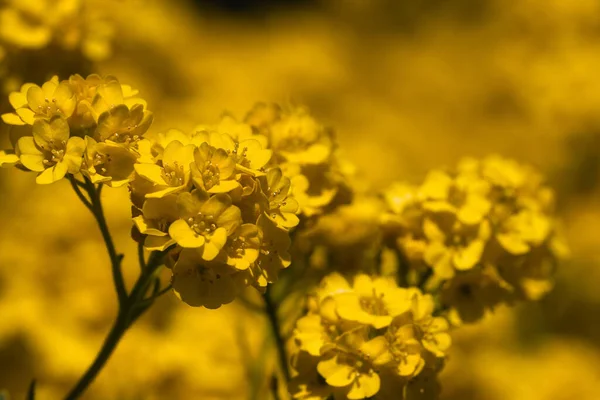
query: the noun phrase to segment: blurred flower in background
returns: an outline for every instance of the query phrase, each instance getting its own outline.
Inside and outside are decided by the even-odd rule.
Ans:
[[[222,123],[221,114],[242,116],[257,102],[289,104],[282,121],[269,132],[287,152],[288,171],[321,176],[325,182],[317,190],[298,184],[305,196],[296,196],[307,214],[317,214],[332,201],[345,202],[343,186],[349,181],[360,190],[353,204],[337,208],[348,225],[339,227],[333,213],[312,227],[311,240],[340,249],[339,263],[372,266],[373,260],[351,258],[354,248],[369,249],[379,241],[373,221],[384,206],[400,214],[400,206],[373,195],[399,180],[408,187],[392,187],[400,191],[443,176],[426,176],[428,170],[446,170],[464,158],[499,154],[540,170],[556,190],[556,206],[570,250],[570,260],[556,271],[554,289],[539,302],[509,309],[501,305],[479,322],[456,331],[440,378],[443,399],[596,399],[600,388],[600,295],[597,289],[600,279],[600,206],[600,77],[600,2],[469,0],[400,2],[391,0],[238,1],[95,0],[25,1],[0,0],[0,80],[4,94],[18,90],[25,81],[40,85],[57,73],[62,81],[72,74],[110,74],[142,91],[155,116],[151,134],[177,128],[190,133],[201,120]],[[35,177],[4,168],[0,174],[0,384],[15,398],[24,398],[32,376],[38,380],[38,399],[60,398],[94,358],[116,309],[108,263],[93,221],[63,180],[50,188],[35,185]],[[215,311],[187,307],[170,294],[161,299],[128,334],[85,398],[156,399],[260,399],[269,397],[269,372],[274,369],[265,318],[238,300]],[[124,267],[129,284],[135,276],[135,244],[129,240],[131,225],[126,188],[105,192],[108,222],[125,258]],[[0,149],[19,133],[4,123],[0,129]],[[312,152],[311,165],[293,163],[296,150]],[[245,122],[256,127],[269,113],[249,115]],[[509,251],[519,246],[510,235],[501,239]],[[418,243],[402,241],[417,257],[422,249]],[[14,111],[3,94],[0,114]],[[328,148],[330,135],[335,135],[340,149]],[[316,120],[311,120],[298,105],[305,104]],[[474,188],[472,204],[482,204]],[[289,131],[293,122],[302,129]],[[486,236],[479,229],[473,237]]]

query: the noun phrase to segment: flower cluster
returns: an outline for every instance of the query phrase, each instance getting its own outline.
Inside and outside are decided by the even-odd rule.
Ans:
[[[94,0],[0,0],[0,63],[3,59],[2,54],[22,49],[40,50],[53,44],[70,51],[79,49],[86,58],[94,61],[106,58],[110,53],[110,41],[112,34],[111,26],[104,21],[98,13],[100,3]]]
[[[474,321],[481,317],[486,310],[500,303],[521,299],[537,299],[552,287],[552,275],[556,258],[564,254],[566,250],[559,237],[554,216],[554,193],[543,184],[542,178],[533,170],[508,159],[492,156],[482,160],[464,159],[454,172],[436,171],[430,172],[422,185],[415,187],[399,184],[392,186],[384,195],[390,209],[384,220],[388,244],[399,252],[400,262],[407,265],[413,277],[431,291],[439,291],[442,306],[449,308],[454,321]]]
[[[86,78],[74,74],[67,80],[59,81],[57,76],[40,86],[29,83],[24,84],[19,92],[10,93],[9,100],[15,111],[2,115],[2,121],[13,126],[14,150],[0,152],[0,165],[15,165],[38,173],[36,181],[41,184],[54,183],[69,174],[73,175],[81,173],[95,183],[103,182],[111,186],[125,185],[133,173],[133,166],[139,156],[138,143],[152,123],[152,113],[147,110],[143,100],[135,97],[138,92],[125,85],[121,85],[116,78],[91,75]]]
[[[14,150],[0,152],[0,165],[12,165],[39,173],[36,180],[40,185],[55,182],[67,176],[79,185],[82,177],[91,184],[105,184],[111,187],[129,185],[131,196],[136,239],[149,251],[169,251],[169,261],[173,271],[172,284],[177,294],[188,304],[213,308],[232,301],[242,287],[252,285],[261,290],[276,279],[280,270],[290,265],[290,256],[287,251],[290,245],[289,230],[299,224],[298,205],[291,192],[291,181],[276,164],[268,139],[251,126],[226,115],[216,126],[202,125],[189,135],[173,129],[165,133],[147,133],[154,117],[143,100],[136,97],[137,91],[119,83],[115,78],[91,75],[86,78],[76,75],[62,82],[56,76],[41,86],[26,83],[19,92],[11,93],[9,100],[16,111],[2,115],[2,119],[18,133]]]
[[[353,167],[339,155],[334,136],[331,130],[323,126],[302,107],[283,107],[273,104],[258,103],[247,115],[246,122],[258,132],[268,138],[274,153],[274,160],[292,180],[293,193],[299,204],[302,214],[309,217],[321,214],[332,206],[339,199],[343,198],[347,193],[347,178],[353,171]]]
[[[280,270],[290,265],[290,242],[289,231],[298,224],[298,205],[291,192],[291,181],[273,161],[273,151],[268,148],[268,139],[254,131],[251,126],[237,121],[226,115],[216,126],[200,125],[190,134],[175,130],[149,136],[139,142],[141,157],[135,163],[135,174],[130,186],[134,208],[134,221],[147,250],[164,250],[171,247],[172,286],[182,300],[190,305],[214,308],[233,301],[240,290],[249,285],[261,290],[276,280]]]
[[[414,399],[437,393],[435,375],[442,368],[446,350],[450,347],[449,324],[444,318],[432,316],[434,301],[430,295],[425,295],[415,288],[399,288],[391,278],[373,277],[363,274],[356,275],[351,285],[341,274],[333,273],[323,279],[315,294],[309,301],[308,314],[297,321],[294,337],[299,350],[293,355],[293,364],[297,373],[292,382],[291,388],[295,399],[326,399],[333,395],[336,399],[391,398]]]

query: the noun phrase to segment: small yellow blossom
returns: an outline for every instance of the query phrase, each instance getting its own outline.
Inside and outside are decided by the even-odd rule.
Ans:
[[[176,242],[168,234],[168,227],[179,218],[177,203],[177,195],[172,194],[157,198],[150,198],[145,201],[141,210],[141,214],[133,218],[135,225],[141,234],[146,236],[144,242],[144,247],[151,251],[156,250],[160,251],[164,250]]]
[[[289,178],[283,175],[281,169],[277,168],[272,168],[267,173],[261,185],[266,200],[265,205],[265,214],[280,226],[284,228],[292,228],[298,225],[299,219],[296,214],[298,207],[298,203],[290,194],[291,182]]]
[[[22,165],[31,171],[40,172],[35,181],[40,184],[47,184],[55,182],[63,178],[67,173],[76,174],[80,170],[86,145],[85,141],[79,137],[70,137],[69,126],[65,119],[61,117],[56,117],[49,121],[37,120],[33,125],[33,136],[25,136],[18,139],[16,150]]]
[[[94,137],[97,141],[110,141],[127,145],[134,144],[138,142],[149,128],[152,123],[153,117],[152,113],[144,109],[144,105],[136,104],[130,108],[124,104],[119,104],[102,113],[98,118],[98,125],[95,132]]]
[[[199,249],[203,259],[207,261],[214,260],[226,243],[227,237],[233,234],[241,223],[241,217],[239,208],[232,205],[230,197],[225,194],[219,194],[212,196],[205,192],[197,189],[189,193],[182,193],[178,195],[177,203],[180,218],[169,227],[169,234],[177,244],[184,248]]]
[[[227,264],[239,270],[247,270],[259,257],[261,246],[261,234],[259,227],[253,224],[242,224],[230,238],[224,250],[225,250],[226,264]]]
[[[27,84],[23,85],[20,92],[13,92],[9,97],[11,105],[15,108],[15,113],[2,114],[2,118],[5,123],[13,125],[33,125],[36,119],[49,119],[55,116],[60,116],[64,118],[69,118],[73,113],[76,107],[76,98],[70,86],[67,82],[59,82],[58,77],[56,76],[49,81],[45,83],[40,87],[33,84]]]
[[[182,191],[187,188],[190,181],[190,165],[193,161],[194,145],[184,145],[178,141],[173,141],[165,148],[162,160],[162,166],[152,163],[135,163],[135,169],[136,173],[154,184],[157,190],[147,194],[147,198],[161,197]]]
[[[195,184],[198,189],[207,191],[210,193],[226,193],[231,191],[240,186],[236,179],[235,170],[235,161],[224,149],[212,147],[206,141],[193,151],[193,164],[191,164],[192,178]]]
[[[125,185],[133,179],[134,173],[134,166],[138,157],[130,149],[120,144],[107,142],[105,143],[98,143],[92,138],[86,135],[86,152],[84,166],[81,172],[89,178],[94,183],[106,183],[112,187],[119,187]]]
[[[221,263],[215,262],[207,263],[196,251],[189,249],[184,249],[181,253],[173,268],[172,285],[175,292],[184,302],[192,306],[202,306],[211,309],[215,309],[234,300],[239,291],[239,280],[233,268]]]

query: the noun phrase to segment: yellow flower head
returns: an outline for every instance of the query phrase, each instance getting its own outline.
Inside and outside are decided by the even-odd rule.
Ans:
[[[162,165],[151,163],[135,163],[135,169],[136,173],[149,181],[155,186],[155,190],[145,196],[151,198],[155,197],[158,198],[185,190],[189,186],[190,178],[190,165],[193,161],[194,145],[184,145],[178,141],[173,141],[165,148],[161,163]]]
[[[68,80],[60,81],[57,76],[40,86],[30,83],[24,84],[19,92],[10,93],[9,100],[16,112],[2,115],[4,122],[14,125],[21,125],[19,142],[15,146],[15,152],[19,157],[19,164],[28,169],[41,173],[36,180],[41,183],[50,183],[70,174],[81,172],[95,183],[108,182],[110,186],[118,186],[128,183],[133,177],[134,164],[141,155],[137,144],[152,122],[152,113],[145,110],[144,101],[134,97],[138,92],[125,85],[121,85],[116,78],[108,76],[104,78],[93,74],[85,78],[74,74]],[[6,157],[2,164],[14,164],[14,157]],[[4,154],[13,154],[10,150]]]
[[[298,164],[319,164],[327,161],[331,154],[333,146],[332,145],[331,133],[317,122],[304,108],[292,108],[288,110],[282,110],[278,118],[270,128],[270,140],[272,149],[286,161]]]
[[[413,285],[419,282],[432,291],[444,290],[446,298],[459,299],[447,293],[460,294],[450,288],[467,287],[458,283],[467,278],[472,279],[494,295],[494,301],[480,301],[477,310],[463,312],[465,321],[473,321],[475,316],[482,316],[485,310],[500,302],[508,302],[519,298],[526,299],[538,298],[552,287],[553,268],[548,267],[566,252],[558,236],[553,207],[553,193],[534,170],[509,160],[494,156],[482,160],[464,159],[454,171],[432,171],[420,187],[396,186],[385,194],[390,212],[382,219],[386,242],[397,246],[401,260],[410,270]],[[453,299],[454,309],[465,308]]]
[[[236,179],[235,170],[235,161],[223,148],[215,148],[205,142],[194,150],[193,155],[193,163],[191,166],[192,175],[195,186],[199,189],[207,191],[210,193],[226,193],[231,191],[240,186]]]
[[[133,179],[134,175],[134,167],[137,157],[130,149],[120,144],[108,142],[104,143],[98,143],[92,138],[86,135],[86,152],[84,166],[80,172],[86,176],[94,183],[106,183],[112,187],[119,187],[125,185]]]
[[[2,118],[5,123],[13,125],[33,125],[36,119],[43,119],[48,120],[55,116],[59,116],[65,118],[69,118],[73,113],[76,107],[76,98],[70,86],[67,82],[60,82],[56,76],[49,81],[45,83],[40,87],[33,84],[27,84],[23,85],[20,92],[13,92],[9,97],[10,102],[16,113],[3,114]]]
[[[223,194],[218,194],[211,196],[206,192],[196,189],[190,193],[186,192],[178,195],[177,204],[179,212],[179,219],[169,226],[169,236],[180,246],[184,248],[198,249],[204,260],[209,261],[215,259],[226,243],[228,236],[232,235],[241,223],[241,217],[239,208],[232,205],[230,196]]]
[[[171,194],[158,198],[150,198],[145,201],[141,210],[141,214],[133,218],[134,223],[140,233],[145,236],[144,247],[148,250],[152,251],[156,250],[161,251],[166,249],[176,242],[168,235],[168,229],[171,224],[180,218],[177,206],[177,195]]]
[[[307,314],[298,320],[294,334],[298,349],[294,356],[298,359],[308,359],[310,364],[339,398],[356,399],[369,398],[378,394],[382,388],[393,387],[405,390],[409,381],[422,373],[438,366],[450,345],[449,325],[445,319],[432,316],[434,309],[433,299],[414,288],[410,289],[399,288],[392,280],[360,274],[355,277],[352,285],[338,273],[326,276],[316,294],[316,301]],[[321,388],[315,384],[308,371],[299,369],[294,381],[296,386],[310,393]]]
[[[280,168],[271,168],[261,180],[261,186],[264,198],[264,209],[265,215],[275,222],[279,226],[287,229],[292,228],[298,225],[299,219],[296,214],[298,210],[298,203],[291,195],[291,182],[289,178],[284,175]]]
[[[40,49],[52,45],[59,46],[68,51],[80,50],[83,56],[93,61],[98,61],[106,58],[111,53],[110,44],[112,36],[112,27],[102,16],[98,9],[98,5],[89,0],[6,0],[0,6],[0,40],[9,43],[12,47],[26,49]]]
[[[240,277],[232,267],[216,262],[207,263],[199,253],[191,249],[184,249],[180,254],[173,268],[172,285],[175,292],[185,303],[197,307],[202,306],[211,309],[216,309],[222,305],[227,304],[233,301],[240,290]]]
[[[67,121],[58,115],[49,121],[41,120],[35,121],[33,128],[33,136],[25,136],[18,139],[16,150],[22,165],[32,171],[39,172],[35,182],[41,184],[46,184],[55,182],[63,178],[67,173],[76,174],[80,170],[86,145],[85,141],[79,137],[70,137],[69,127]]]

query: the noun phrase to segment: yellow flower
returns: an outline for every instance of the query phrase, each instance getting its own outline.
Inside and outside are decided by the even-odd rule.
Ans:
[[[148,132],[138,143],[138,151],[140,154],[140,162],[149,163],[154,163],[160,160],[162,160],[165,148],[172,142],[177,141],[185,145],[194,144],[190,135],[176,129],[170,129],[163,133],[156,133]]]
[[[144,242],[144,247],[150,251],[162,251],[176,242],[168,235],[168,229],[169,225],[177,220],[179,216],[177,205],[177,195],[172,194],[159,198],[150,198],[145,200],[142,209],[142,214],[133,218],[134,223],[141,234],[146,236]]]
[[[22,165],[32,171],[40,172],[36,179],[38,184],[47,184],[55,182],[63,178],[67,173],[74,174],[78,173],[81,167],[86,144],[84,140],[78,137],[70,137],[69,126],[65,119],[61,117],[55,117],[49,121],[41,120],[35,121],[33,125],[33,137],[29,136],[22,137],[18,140],[16,150]]]
[[[425,366],[425,361],[422,355],[422,347],[419,341],[417,329],[412,323],[401,322],[397,318],[389,328],[385,336],[378,336],[365,343],[360,350],[372,361],[374,365],[390,369],[397,375],[403,377],[413,377],[419,374]]]
[[[296,214],[298,207],[298,203],[294,198],[290,196],[290,188],[291,184],[290,179],[283,175],[281,169],[277,168],[271,168],[263,179],[261,185],[266,200],[265,205],[265,214],[279,226],[287,229],[292,228],[298,225],[299,219]]]
[[[9,97],[11,104],[15,109],[15,113],[3,114],[2,118],[5,123],[13,125],[33,125],[36,119],[50,119],[55,116],[60,116],[64,118],[69,118],[73,113],[76,107],[76,98],[71,88],[67,82],[59,82],[58,77],[56,76],[49,81],[43,84],[42,87],[32,84],[23,85],[20,92],[13,92]]]
[[[331,204],[338,193],[339,187],[335,179],[331,178],[331,166],[327,164],[312,165],[303,167],[299,171],[289,172],[294,169],[289,164],[283,166],[286,167],[285,173],[291,175],[292,193],[299,203],[299,207],[303,214],[309,217],[323,213],[324,209]]]
[[[241,216],[239,208],[232,205],[230,197],[225,194],[218,194],[211,196],[207,193],[197,189],[189,193],[182,193],[178,195],[177,203],[179,211],[179,219],[169,227],[169,235],[176,241],[178,245],[184,248],[198,249],[204,260],[209,261],[215,259],[226,243],[227,237],[233,234],[241,223]]]
[[[505,250],[514,255],[519,255],[524,254],[530,251],[532,247],[539,246],[548,238],[552,231],[552,225],[550,219],[541,213],[525,209],[516,214],[511,216],[505,220],[496,236],[496,238],[500,244]]]
[[[282,113],[280,117],[270,128],[270,136],[271,146],[275,153],[281,156],[285,161],[298,164],[318,164],[326,162],[330,156],[332,151],[332,144],[331,135],[329,131],[323,127],[310,115],[306,109],[300,107],[287,110]]]
[[[338,315],[345,320],[359,322],[364,324],[372,325],[375,329],[380,329],[388,326],[394,317],[408,310],[410,306],[409,292],[404,289],[398,288],[391,278],[377,278],[373,279],[365,274],[358,274],[354,279],[352,291],[336,295],[333,297],[336,303],[336,310]]]
[[[236,142],[240,143],[248,139],[252,139],[258,141],[263,148],[267,148],[268,144],[267,137],[260,135],[254,133],[251,126],[246,123],[240,122],[230,115],[224,115],[215,128],[216,132],[230,136]]]
[[[430,218],[425,218],[423,222],[423,230],[425,235],[429,242],[423,256],[426,263],[432,267],[435,273],[439,278],[448,279],[453,276],[455,270],[467,270],[472,268],[480,262],[487,242],[491,235],[491,228],[488,221],[484,221],[479,225],[474,227],[461,225],[460,223],[446,223],[443,229]]]
[[[260,246],[258,257],[253,266],[251,272],[255,275],[256,285],[260,288],[266,287],[268,283],[274,283],[278,278],[279,271],[288,267],[291,263],[291,257],[288,251],[291,245],[291,240],[288,232],[280,228],[271,220],[262,215],[259,216],[256,224],[259,228],[258,235]]]
[[[224,264],[216,262],[208,263],[202,258],[198,252],[190,249],[184,249],[172,269],[172,285],[175,292],[181,300],[191,306],[198,307],[205,307],[211,309],[215,309],[234,300],[239,291],[239,281],[234,269]]]
[[[96,95],[98,87],[105,82],[103,78],[97,74],[93,74],[84,78],[80,75],[76,74],[69,77],[68,82],[76,98],[77,105],[69,120],[70,125],[72,130],[91,136],[96,126],[96,120],[93,109],[92,102]]]
[[[38,4],[37,8],[31,0],[23,0],[21,4],[13,1],[10,6],[6,5],[0,10],[0,37],[2,40],[20,47],[30,49],[39,49],[45,47],[52,40],[52,29],[44,23],[42,4]]]
[[[253,224],[246,223],[239,226],[235,233],[230,237],[226,246],[225,247],[225,252],[226,264],[230,265],[238,270],[246,270],[258,259],[261,246],[261,237],[259,228]]]
[[[264,148],[265,138],[258,135],[238,135],[236,139],[227,133],[221,133],[213,131],[199,131],[193,138],[194,141],[205,142],[216,148],[225,150],[230,157],[234,160],[236,167],[239,171],[253,175],[262,175],[263,168],[269,161],[272,155],[272,151]]]
[[[294,379],[294,392],[301,398],[310,398],[327,392],[310,372],[315,369],[330,387],[335,398],[348,399],[379,398],[381,388],[383,397],[391,399],[402,394],[412,380],[424,373],[429,379],[431,371],[439,371],[450,344],[449,325],[445,318],[433,317],[434,301],[430,295],[424,295],[416,288],[399,288],[393,280],[360,274],[356,276],[352,286],[337,272],[324,277],[314,296],[309,297],[308,313],[297,321],[293,335],[298,346],[291,359],[296,362],[298,374]],[[300,364],[303,359],[306,365]]]
[[[129,86],[120,84],[117,78],[110,76],[106,76],[103,83],[102,83],[96,87],[96,92],[92,101],[92,107],[97,121],[102,114],[120,105],[124,105],[129,109],[136,105],[141,105],[143,110],[147,103],[141,98],[135,97],[138,93],[138,91],[133,89]]]
[[[227,193],[240,186],[236,180],[235,171],[235,160],[227,154],[225,150],[221,148],[215,148],[205,142],[195,149],[193,155],[194,161],[191,165],[192,177],[194,183],[198,189],[207,191],[210,193]]]
[[[184,145],[178,141],[173,141],[165,148],[162,160],[162,166],[156,164],[142,163],[135,164],[135,170],[137,174],[153,183],[157,186],[157,190],[147,194],[146,197],[150,198],[155,197],[157,198],[182,191],[187,188],[190,180],[190,165],[193,161],[194,145]]]
[[[119,187],[125,185],[133,179],[134,175],[134,166],[138,157],[126,147],[120,144],[108,142],[102,143],[98,143],[90,137],[86,136],[86,147],[85,164],[81,171],[85,175],[90,178],[93,183],[99,183],[104,182],[113,187]]]
[[[331,321],[316,314],[310,314],[303,317],[298,320],[294,331],[294,337],[300,348],[313,356],[321,356],[321,349],[327,344],[332,344],[332,333],[336,328],[334,323],[338,321]]]
[[[136,144],[142,137],[152,124],[153,116],[151,112],[144,110],[144,106],[140,104],[135,104],[130,108],[124,104],[119,104],[102,113],[98,118],[98,125],[94,134],[94,138],[100,142],[109,141],[126,145]]]
[[[433,171],[428,176],[419,191],[417,195],[425,200],[423,204],[424,209],[435,212],[448,212],[456,214],[458,220],[463,224],[472,225],[480,223],[485,216],[490,211],[491,204],[487,197],[490,191],[490,184],[477,175],[464,173],[459,175],[454,179],[447,174],[440,171]]]
[[[379,376],[374,369],[360,359],[341,353],[332,356],[331,358],[320,361],[317,366],[318,373],[324,377],[327,383],[334,387],[347,388],[346,398],[350,399],[363,399],[368,398],[374,395],[379,391],[381,382]]]

